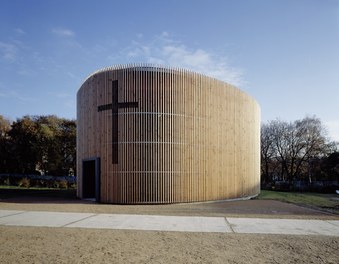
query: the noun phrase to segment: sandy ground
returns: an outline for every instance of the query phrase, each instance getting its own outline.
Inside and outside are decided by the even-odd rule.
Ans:
[[[321,236],[265,235],[249,234],[167,232],[114,230],[68,228],[24,227],[10,227],[0,226],[0,263],[338,263],[339,257],[339,237]],[[257,200],[229,202],[165,205],[107,205],[77,200],[53,199],[42,199],[38,197],[20,197],[0,201],[0,209],[52,211],[139,214],[170,215],[187,215],[279,218],[332,219],[339,220],[338,215],[333,215],[315,210],[277,201]]]
[[[87,229],[50,228],[6,227],[0,227],[1,244],[0,249],[1,263],[338,263],[339,253],[339,238],[320,236],[255,235],[210,233],[153,232],[147,231],[130,231]]]

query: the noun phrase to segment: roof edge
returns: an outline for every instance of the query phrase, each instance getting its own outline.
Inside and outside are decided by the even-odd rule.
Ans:
[[[208,75],[191,70],[185,68],[168,66],[163,65],[159,64],[145,63],[130,63],[128,64],[119,64],[105,67],[97,70],[92,73],[85,78],[83,82],[84,83],[93,76],[99,73],[100,73],[112,70],[119,70],[131,68],[131,69],[140,68],[144,68],[142,69],[148,68],[172,71],[182,72],[191,73],[207,77],[218,81],[223,82],[235,87],[237,87],[229,83]]]

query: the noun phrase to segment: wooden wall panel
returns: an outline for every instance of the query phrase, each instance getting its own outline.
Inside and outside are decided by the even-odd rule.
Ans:
[[[260,109],[255,100],[237,88],[226,83],[203,75],[186,70],[148,65],[138,64],[106,68],[98,71],[89,76],[78,91],[77,98],[77,120],[78,124],[77,139],[78,196],[82,198],[82,160],[91,158],[100,157],[101,163],[101,202],[108,203],[134,204],[143,203],[171,203],[216,200],[251,197],[257,195],[260,189]],[[112,98],[114,89],[111,83],[118,80],[118,112],[114,112]],[[97,107],[105,105],[107,109],[99,111]],[[118,141],[112,141],[116,132],[118,132]],[[113,162],[115,155],[118,155],[118,163]]]

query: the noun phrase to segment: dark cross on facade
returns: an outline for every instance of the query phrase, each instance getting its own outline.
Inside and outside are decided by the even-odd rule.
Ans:
[[[112,80],[112,102],[113,103],[104,105],[98,106],[98,112],[99,112],[112,109],[112,163],[114,164],[118,164],[118,109],[121,108],[137,108],[138,106],[138,102],[118,102],[118,80],[114,80],[113,82]]]

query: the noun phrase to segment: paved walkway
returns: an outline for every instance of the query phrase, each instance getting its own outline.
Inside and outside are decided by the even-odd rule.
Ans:
[[[136,215],[118,214],[71,213],[63,212],[29,211],[0,210],[0,225],[9,226],[57,227],[78,228],[88,228],[138,230],[169,231],[188,232],[210,232],[233,233],[249,233],[272,234],[314,235],[339,236],[339,220],[311,220],[289,219],[273,219],[251,218],[211,217],[181,216]]]

